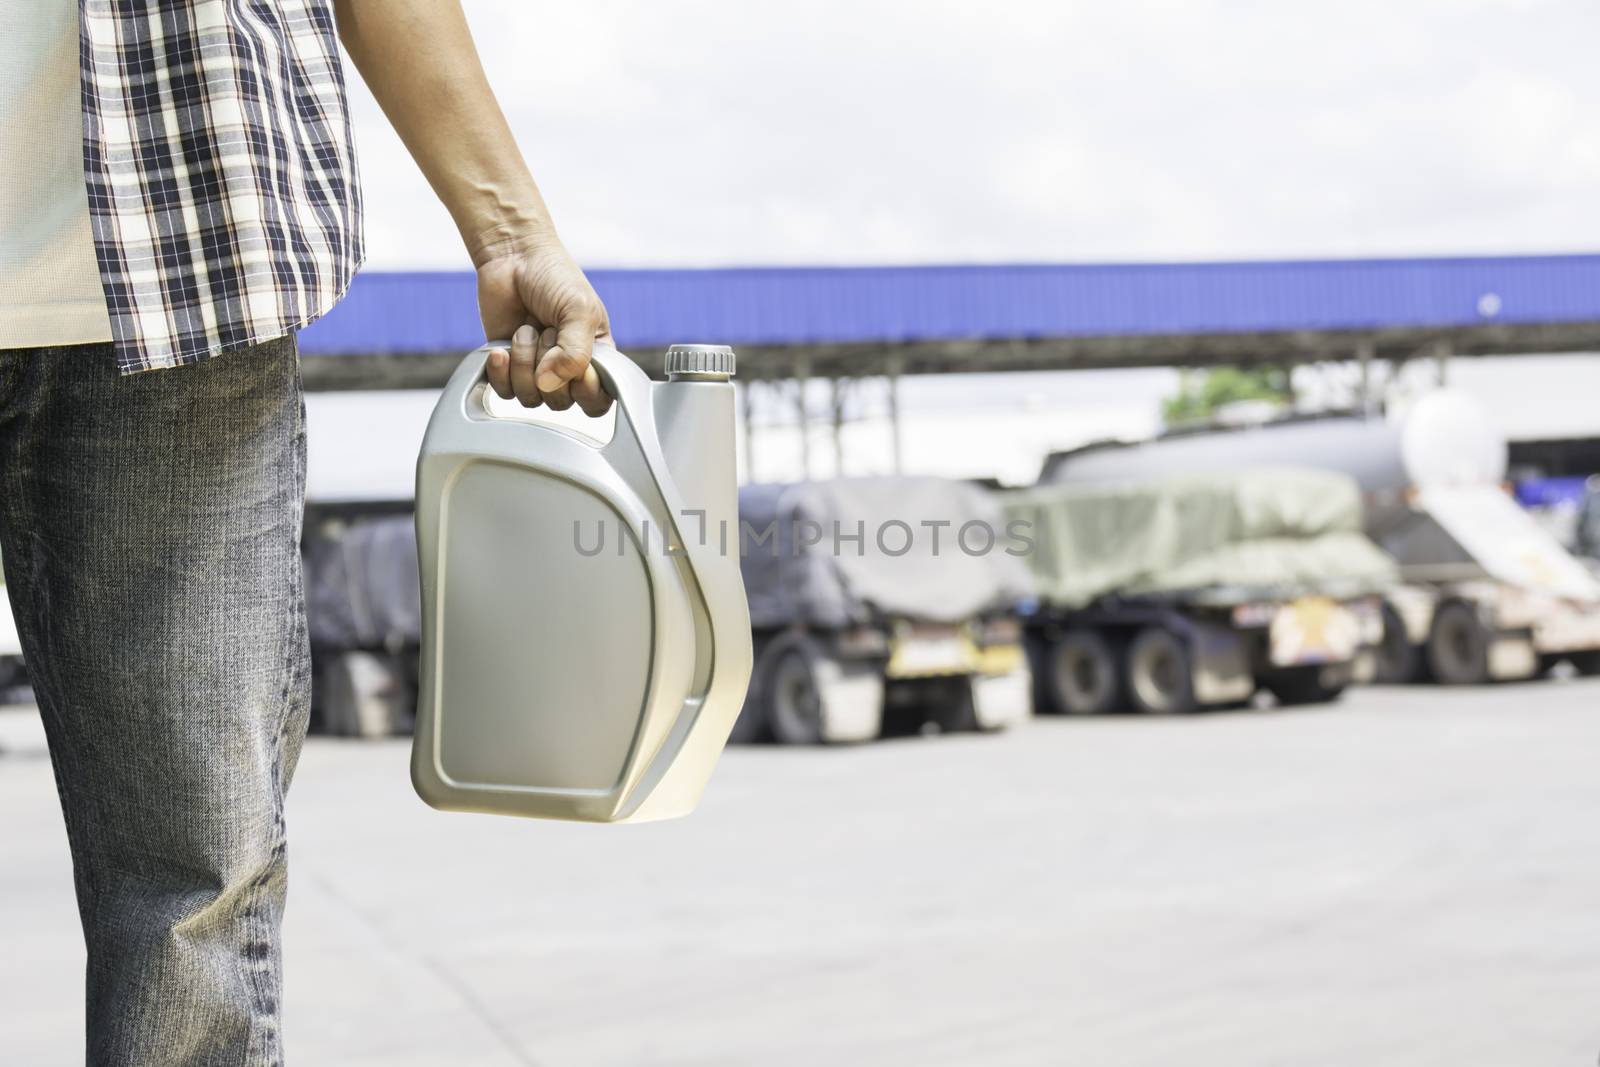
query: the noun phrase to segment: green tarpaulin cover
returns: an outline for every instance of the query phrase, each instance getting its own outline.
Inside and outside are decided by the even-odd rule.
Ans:
[[[1356,482],[1346,475],[1321,470],[1284,467],[1190,475],[1133,483],[1046,485],[1004,494],[1007,519],[1031,523],[1035,547],[1026,557],[1042,600],[1064,607],[1078,607],[1111,592],[1127,595],[1190,593],[1213,602],[1239,602],[1257,597],[1324,593],[1341,596],[1374,590],[1398,578],[1395,563],[1362,533],[1362,504]]]

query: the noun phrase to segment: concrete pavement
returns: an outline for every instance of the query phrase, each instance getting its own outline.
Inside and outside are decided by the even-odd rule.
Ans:
[[[405,743],[310,743],[292,794],[287,1045],[291,1067],[570,1065],[1020,1065],[1394,1067],[1592,1063],[1600,1049],[1600,775],[1600,683],[1576,680],[1470,690],[1367,689],[1336,708],[1218,713],[1183,719],[1040,720],[1002,737],[921,738],[841,750],[732,750],[695,817],[675,823],[612,829],[432,813],[409,792]],[[61,823],[34,721],[16,710],[0,716],[0,1063],[52,1067],[80,1063],[80,953]]]

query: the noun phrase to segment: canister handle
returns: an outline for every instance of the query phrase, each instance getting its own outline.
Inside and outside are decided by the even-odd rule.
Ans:
[[[604,390],[625,412],[637,411],[648,404],[651,381],[641,368],[609,343],[596,340],[591,355],[591,363]],[[443,392],[449,410],[458,411],[468,418],[497,418],[487,408],[487,359],[491,348],[510,349],[511,341],[497,340],[488,342],[472,352],[452,375]],[[554,432],[566,432],[553,427],[543,427]]]

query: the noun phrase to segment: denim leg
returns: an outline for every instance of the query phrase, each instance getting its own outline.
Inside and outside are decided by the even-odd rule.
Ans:
[[[291,336],[192,366],[120,377],[109,345],[0,352],[0,538],[9,590],[47,733],[69,838],[87,954],[87,1060],[97,1067],[253,1067],[280,1063],[280,924],[286,888],[283,800],[304,735],[309,705],[309,661],[299,554],[305,471],[303,408],[295,343]]]

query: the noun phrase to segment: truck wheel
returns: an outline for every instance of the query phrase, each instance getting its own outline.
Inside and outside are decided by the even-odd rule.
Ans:
[[[1120,699],[1117,656],[1110,643],[1098,633],[1083,628],[1067,631],[1049,647],[1046,662],[1046,684],[1049,688],[1052,706],[1067,714],[1093,714],[1109,712],[1117,706]]]
[[[941,700],[932,718],[942,733],[966,732],[997,733],[1028,717],[1031,681],[1020,669],[1008,674],[991,676],[976,674],[953,680],[947,699]]]
[[[930,718],[938,727],[941,734],[955,733],[984,732],[985,728],[980,721],[973,687],[974,679],[964,678],[954,681],[948,692],[943,694]]]
[[[1061,714],[1063,710],[1059,705],[1051,681],[1050,659],[1053,643],[1041,630],[1030,628],[1024,633],[1024,648],[1031,679],[1030,685],[1033,711],[1037,715],[1052,715]]]
[[[819,744],[823,736],[823,715],[821,691],[811,659],[800,648],[791,648],[779,653],[765,682],[769,723],[777,740],[786,744]]]
[[[8,690],[26,684],[26,674],[23,662],[20,657],[6,656],[0,656],[0,691]]]
[[[756,744],[770,739],[770,728],[762,702],[748,693],[739,715],[729,733],[728,744]]]
[[[832,657],[814,640],[802,636],[775,640],[769,651],[772,667],[764,673],[763,700],[774,739],[783,744],[810,744],[872,740],[882,733],[884,679],[878,664],[844,663]]]
[[[1374,681],[1380,684],[1409,684],[1421,680],[1423,673],[1423,651],[1412,643],[1401,617],[1393,606],[1385,602],[1382,609],[1383,632],[1381,642],[1377,650],[1377,663]]]
[[[1290,706],[1328,703],[1339,699],[1347,685],[1329,685],[1324,683],[1322,666],[1292,668],[1273,672],[1262,678],[1262,684],[1275,698],[1280,706]]]
[[[1567,658],[1579,675],[1587,677],[1600,675],[1600,651],[1592,650],[1586,650],[1570,654]]]
[[[1183,639],[1168,629],[1152,626],[1141,630],[1129,646],[1126,661],[1128,697],[1136,710],[1151,714],[1179,714],[1194,711],[1197,706],[1193,689],[1192,664],[1189,650]]]
[[[763,673],[771,667],[767,655],[768,641],[756,638],[753,653],[753,668],[744,703],[729,736],[729,744],[751,744],[771,740],[771,728],[768,715],[769,702],[763,699]]]
[[[1428,666],[1436,682],[1448,685],[1482,684],[1489,679],[1488,654],[1490,635],[1479,619],[1473,606],[1463,601],[1450,601],[1436,611],[1426,650]]]
[[[314,654],[313,662],[313,701],[310,732],[330,736],[372,738],[410,734],[414,726],[417,692],[403,655],[363,651]]]

